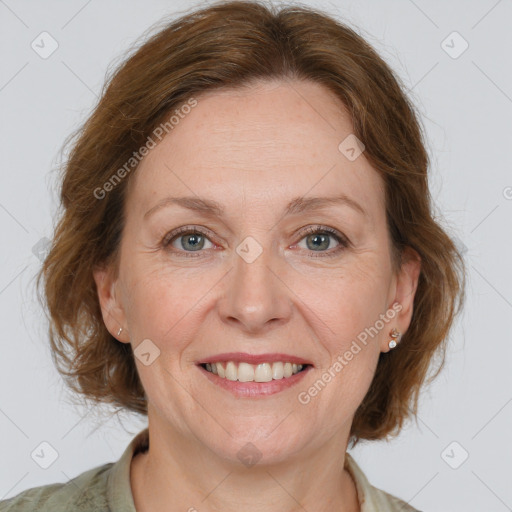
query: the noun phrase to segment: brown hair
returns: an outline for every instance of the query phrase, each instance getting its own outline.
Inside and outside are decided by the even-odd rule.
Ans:
[[[365,144],[365,156],[385,182],[387,221],[398,268],[403,248],[410,246],[421,256],[422,264],[411,323],[397,350],[381,353],[373,381],[352,422],[351,439],[354,445],[361,439],[377,439],[400,432],[404,420],[416,412],[420,386],[436,377],[444,364],[447,336],[464,299],[465,265],[455,244],[435,219],[427,178],[429,161],[417,115],[395,75],[371,46],[353,30],[319,11],[296,4],[279,9],[252,1],[227,1],[183,15],[152,35],[108,78],[98,104],[81,129],[67,142],[74,142],[63,170],[60,196],[63,209],[50,250],[37,279],[38,287],[42,276],[50,323],[49,336],[54,364],[72,390],[83,397],[146,415],[148,401],[138,376],[130,344],[120,343],[109,333],[104,324],[92,272],[95,267],[112,264],[117,268],[118,250],[123,229],[126,189],[132,175],[126,165],[136,150],[146,144],[154,129],[182,104],[208,90],[242,87],[258,80],[309,80],[323,85],[343,102],[351,116],[355,134]],[[426,379],[435,355],[440,357],[436,373]]]

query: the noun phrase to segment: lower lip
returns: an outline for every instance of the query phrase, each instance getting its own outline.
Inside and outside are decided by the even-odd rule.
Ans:
[[[294,386],[302,380],[312,367],[308,366],[303,370],[298,373],[291,376],[291,377],[274,380],[267,382],[248,382],[232,381],[226,378],[222,378],[208,371],[199,365],[198,367],[203,374],[213,383],[227,390],[238,398],[252,398],[263,397],[273,395]]]

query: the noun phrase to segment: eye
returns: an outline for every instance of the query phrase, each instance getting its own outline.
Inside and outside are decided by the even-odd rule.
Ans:
[[[336,255],[349,246],[348,240],[340,233],[336,230],[332,228],[321,226],[312,226],[301,232],[306,235],[301,240],[306,240],[306,250],[320,253],[318,254],[311,254],[310,257],[328,257]],[[329,249],[330,245],[331,245],[330,238],[334,238],[338,245],[328,252],[323,249]]]
[[[306,240],[306,245],[305,250],[311,252],[310,257],[328,257],[336,255],[350,245],[349,241],[339,232],[333,228],[322,226],[311,226],[302,231],[303,238],[299,241]],[[199,257],[205,248],[205,242],[212,244],[208,237],[209,232],[199,227],[188,226],[184,226],[167,234],[162,241],[162,246],[169,251],[175,252],[187,257]],[[330,237],[336,240],[337,245],[332,249],[327,251],[331,245]]]
[[[189,254],[195,252],[200,253],[205,246],[205,240],[212,244],[207,237],[208,233],[200,228],[187,226],[184,226],[166,235],[162,242],[162,246],[165,248],[172,246],[175,251],[179,252],[188,257],[193,257],[200,256],[200,254]]]

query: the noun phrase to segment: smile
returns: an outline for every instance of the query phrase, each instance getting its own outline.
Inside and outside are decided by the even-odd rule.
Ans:
[[[314,367],[310,364],[303,364],[277,361],[273,363],[260,363],[253,365],[242,361],[237,363],[232,361],[222,362],[218,361],[214,363],[201,363],[196,366],[210,382],[233,395],[237,399],[244,398],[257,399],[280,393],[297,385]]]
[[[234,361],[226,361],[228,362],[207,363],[200,365],[207,371],[223,379],[242,382],[269,382],[273,380],[287,379],[300,372],[308,365],[298,364],[278,361],[273,363],[267,362],[254,365],[244,362],[235,363]]]

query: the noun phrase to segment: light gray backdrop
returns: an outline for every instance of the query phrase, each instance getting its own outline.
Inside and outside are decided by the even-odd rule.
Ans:
[[[367,443],[352,452],[374,485],[407,499],[414,507],[431,512],[500,512],[512,509],[512,377],[511,373],[512,345],[509,320],[512,316],[511,226],[512,206],[512,76],[510,54],[512,47],[512,1],[452,1],[400,0],[386,1],[310,1],[304,3],[321,8],[359,29],[403,79],[422,114],[432,158],[432,189],[442,220],[464,250],[470,272],[467,306],[452,335],[446,368],[436,382],[423,393],[417,426],[411,423],[394,442]],[[0,296],[1,342],[0,368],[0,499],[11,497],[27,488],[55,482],[64,482],[97,465],[117,460],[129,441],[145,424],[142,419],[127,414],[122,422],[107,418],[98,426],[93,411],[73,407],[51,361],[46,339],[46,323],[34,294],[33,280],[45,248],[45,238],[50,238],[57,206],[54,168],[65,136],[80,125],[96,101],[108,67],[147,28],[162,17],[200,4],[186,1],[122,1],[104,0],[56,1],[0,0],[0,77],[1,139],[0,222],[1,235]]]

